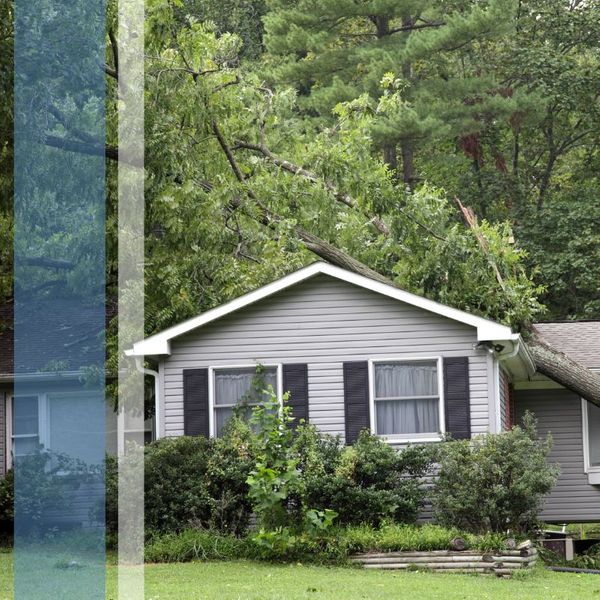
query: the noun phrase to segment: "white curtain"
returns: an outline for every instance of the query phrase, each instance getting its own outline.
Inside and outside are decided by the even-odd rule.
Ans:
[[[432,361],[420,361],[407,363],[384,363],[375,365],[375,404],[377,427],[377,433],[382,435],[428,433],[437,433],[439,429],[439,408],[437,363]]]
[[[438,395],[437,363],[430,361],[421,361],[406,363],[384,363],[375,365],[375,398],[390,398],[422,396],[433,396]]]
[[[590,466],[600,466],[600,408],[589,401],[587,405],[588,415],[589,455]]]
[[[255,396],[252,386],[252,381],[256,374],[256,368],[215,370],[215,387],[214,391],[216,436],[220,435],[223,428],[233,413],[231,406],[239,403],[244,397],[249,404],[257,404],[261,398],[249,397],[250,393]],[[265,390],[270,384],[277,392],[277,368],[266,368],[262,375]],[[248,419],[252,410],[248,408],[246,412]]]
[[[215,405],[236,405],[248,392],[253,392],[252,387],[252,381],[256,374],[254,367],[249,369],[243,369],[219,370],[215,371],[215,386],[214,395]],[[265,390],[271,384],[276,392],[277,386],[277,377],[275,368],[265,369],[262,376]],[[247,400],[255,403],[260,400],[257,398]]]

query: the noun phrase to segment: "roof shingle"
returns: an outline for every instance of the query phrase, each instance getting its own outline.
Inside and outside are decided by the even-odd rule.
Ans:
[[[534,327],[540,335],[550,346],[568,356],[585,367],[592,369],[600,369],[600,321],[570,321],[568,322],[552,322],[535,324]]]

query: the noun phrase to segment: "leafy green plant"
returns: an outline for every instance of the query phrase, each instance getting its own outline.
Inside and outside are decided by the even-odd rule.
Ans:
[[[287,516],[285,501],[293,490],[298,488],[300,480],[300,473],[297,467],[297,460],[291,453],[293,433],[289,425],[293,420],[290,407],[285,405],[289,394],[283,396],[283,406],[281,406],[271,385],[267,391],[269,397],[254,408],[250,422],[254,429],[256,452],[256,465],[247,478],[249,489],[249,496],[260,524],[268,530],[275,531],[286,524]]]
[[[401,522],[415,522],[424,502],[425,492],[422,479],[431,471],[432,465],[431,449],[425,446],[416,446],[397,451],[380,439],[366,431],[362,432],[354,446],[349,447],[343,446],[341,440],[321,435],[313,426],[306,426],[299,429],[295,450],[299,458],[299,467],[302,473],[302,503],[318,510],[330,509],[338,513],[338,522],[342,524],[356,524],[365,523],[377,525],[387,520]]]
[[[516,532],[528,531],[534,526],[545,495],[552,489],[558,474],[557,467],[546,462],[552,443],[550,435],[544,440],[537,439],[536,422],[532,414],[525,414],[522,426],[515,426],[510,432],[483,435],[471,440],[445,442],[439,449],[439,468],[432,496],[433,507],[438,522],[447,526],[455,526],[474,533],[511,531]]]

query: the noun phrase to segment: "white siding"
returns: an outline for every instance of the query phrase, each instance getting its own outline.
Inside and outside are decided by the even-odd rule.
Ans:
[[[236,364],[286,362],[308,363],[309,391],[309,420],[325,432],[344,435],[343,362],[388,357],[468,356],[470,364],[470,382],[472,429],[474,434],[485,432],[490,425],[490,405],[494,398],[487,384],[493,361],[487,352],[475,349],[476,329],[324,275],[320,275],[172,341],[171,354],[161,362],[161,383],[164,387],[164,433],[168,436],[183,435],[183,369]]]

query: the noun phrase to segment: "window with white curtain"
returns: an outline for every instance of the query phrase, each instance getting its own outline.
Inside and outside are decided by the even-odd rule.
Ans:
[[[587,410],[587,424],[588,446],[588,457],[589,467],[600,468],[600,408],[590,402],[585,402]]]
[[[438,369],[438,360],[395,361],[375,362],[372,371],[374,380],[372,384],[375,426],[375,430],[378,435],[406,437],[425,437],[424,434],[437,435],[440,431],[440,397]]]
[[[260,390],[256,389],[255,382],[257,375],[257,367],[245,367],[241,368],[213,368],[214,377],[213,387],[214,432],[217,438],[232,415],[235,407],[239,405],[243,406],[242,413],[249,417],[253,406],[257,405],[268,397]],[[261,375],[261,386],[265,391],[271,385],[276,394],[278,389],[278,367],[263,367]]]
[[[12,452],[15,457],[33,454],[37,451],[41,442],[40,437],[40,412],[39,399],[38,395],[20,395],[12,397]]]

